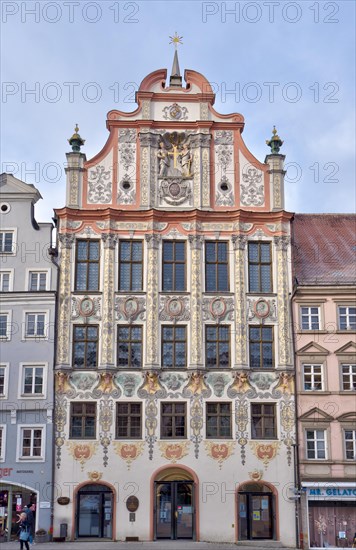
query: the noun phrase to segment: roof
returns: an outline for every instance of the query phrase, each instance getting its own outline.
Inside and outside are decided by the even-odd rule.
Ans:
[[[293,262],[294,276],[298,285],[345,285],[356,284],[356,215],[350,214],[295,214],[292,224],[293,246],[294,257]]]

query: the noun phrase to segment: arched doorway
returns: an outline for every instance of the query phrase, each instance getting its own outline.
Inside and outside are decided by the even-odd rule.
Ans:
[[[257,483],[253,482],[246,482],[239,487],[238,494],[237,510],[238,516],[238,540],[261,540],[276,539],[276,505],[274,493],[270,486],[262,482]]]
[[[154,524],[154,540],[165,539],[177,540],[179,539],[196,540],[196,519],[195,494],[196,484],[193,475],[184,469],[177,467],[175,468],[168,468],[161,471],[154,477],[154,497],[153,504],[154,508],[153,512]]]
[[[113,492],[111,488],[106,485],[100,484],[95,484],[91,483],[83,486],[78,490],[77,497],[76,532],[77,538],[100,538],[113,539]]]

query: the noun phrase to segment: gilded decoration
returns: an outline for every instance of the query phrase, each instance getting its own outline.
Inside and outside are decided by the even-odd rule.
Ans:
[[[99,417],[99,437],[100,443],[103,449],[103,464],[105,468],[108,463],[108,447],[110,446],[112,437],[111,431],[111,427],[113,423],[113,411],[114,405],[113,401],[109,401],[106,396],[106,399],[100,400],[99,404],[100,408]]]
[[[115,384],[119,384],[122,388],[125,396],[128,397],[132,397],[135,393],[135,391],[142,379],[142,375],[128,374],[114,374],[114,380]]]
[[[183,389],[183,396],[192,396],[201,395],[207,397],[211,395],[211,391],[209,387],[205,384],[205,375],[201,372],[191,372],[187,386]]]
[[[110,169],[106,171],[105,166],[101,165],[97,165],[94,169],[90,170],[88,176],[88,202],[93,203],[100,204],[111,203],[112,199],[112,174]]]
[[[280,391],[284,394],[293,394],[294,392],[294,379],[292,374],[286,372],[282,372],[281,374],[280,372],[279,380],[278,384],[275,389]]]
[[[264,464],[264,467],[266,470],[270,462],[276,457],[279,452],[279,450],[281,443],[279,442],[265,443],[251,442],[250,440],[250,447],[252,451],[258,459]]]
[[[263,478],[263,470],[254,469],[253,471],[248,473],[251,480],[256,482],[262,480]]]
[[[292,446],[295,442],[295,407],[293,402],[284,401],[280,401],[280,412],[281,434],[281,440],[287,448],[287,461],[289,466],[291,466],[292,460]]]
[[[68,374],[64,372],[56,372],[55,375],[55,387],[56,393],[60,394],[64,394],[69,393],[73,391],[72,388],[69,383],[68,378]]]
[[[158,415],[158,410],[156,402],[154,399],[146,400],[145,419],[146,435],[145,439],[148,445],[149,460],[153,460],[153,454],[154,446],[157,440],[156,429],[157,431],[158,421],[157,419]]]
[[[127,469],[130,470],[132,462],[136,460],[140,456],[142,455],[144,448],[144,442],[134,443],[124,443],[114,442],[113,447],[115,452],[120,458],[126,462]]]
[[[95,471],[91,471],[93,472],[88,472],[88,478],[93,482],[97,482],[101,480],[103,474],[101,472]]]
[[[203,236],[199,235],[189,235],[188,238],[191,250],[191,324],[190,328],[191,332],[190,362],[191,366],[197,366],[202,365],[202,314],[201,310],[202,300],[202,295],[201,280],[202,276],[201,269],[201,262],[202,248],[204,240]]]
[[[205,449],[209,457],[217,461],[219,465],[219,469],[221,469],[223,462],[229,458],[233,454],[235,447],[235,442],[213,443],[215,442],[207,441],[205,443]]]
[[[94,297],[84,296],[83,298],[75,296],[72,296],[72,319],[76,319],[81,318],[85,319],[91,317],[96,320],[101,320],[101,297]]]
[[[190,438],[194,446],[194,455],[197,460],[199,457],[199,450],[200,444],[203,438],[202,431],[204,423],[203,418],[203,412],[202,397],[195,397],[191,400],[190,413],[190,420],[191,434]]]
[[[232,395],[243,394],[244,394],[250,390],[252,390],[247,373],[243,372],[241,373],[236,373],[232,385],[229,387],[228,394]]]
[[[246,446],[248,442],[249,438],[248,428],[249,422],[249,409],[250,403],[247,398],[243,396],[238,399],[236,399],[235,404],[236,438],[237,442],[241,448],[241,462],[243,466],[246,461]]]
[[[158,373],[151,371],[145,373],[144,382],[142,386],[139,390],[139,395],[143,397],[156,395],[158,393],[162,391],[162,387],[160,383]]]
[[[207,377],[207,383],[213,388],[214,394],[214,395],[218,397],[222,397],[224,393],[226,387],[230,379],[229,375],[223,374],[209,374]]]
[[[232,321],[234,316],[234,298],[217,297],[211,298],[203,297],[203,321],[212,320],[218,323],[222,321],[227,320]]]
[[[232,235],[232,241],[234,249],[234,260],[235,282],[235,298],[236,302],[235,311],[235,356],[236,366],[241,368],[243,366],[247,365],[247,345],[245,301],[245,252],[247,241],[247,237],[242,235]]]
[[[86,462],[90,460],[97,450],[98,444],[97,442],[83,443],[67,442],[67,447],[69,452],[71,456],[73,456],[74,460],[78,461],[81,467],[81,471],[84,471],[84,466]]]
[[[172,443],[160,442],[159,447],[161,452],[161,456],[173,464],[180,460],[189,453],[189,448],[190,442],[187,441],[182,443]]]
[[[145,305],[146,301],[144,297],[138,297],[130,295],[130,296],[121,297],[121,296],[115,298],[115,308],[117,319],[127,321],[131,323],[138,320],[145,320],[145,315],[146,307]]]
[[[189,297],[175,296],[160,296],[160,304],[159,319],[162,321],[169,321],[173,322],[182,321],[186,321],[190,319]]]

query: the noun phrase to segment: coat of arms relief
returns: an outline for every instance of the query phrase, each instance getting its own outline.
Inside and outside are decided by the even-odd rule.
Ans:
[[[191,204],[192,194],[193,170],[193,157],[190,144],[190,136],[185,132],[167,132],[160,136],[159,147],[157,154],[159,198],[161,204],[175,205]]]

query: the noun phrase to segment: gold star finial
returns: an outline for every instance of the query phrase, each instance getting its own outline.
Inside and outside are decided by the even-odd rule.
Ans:
[[[174,35],[175,36],[169,36],[169,37],[171,40],[169,44],[174,44],[176,50],[179,44],[183,44],[182,39],[183,37],[178,35],[176,31]]]

